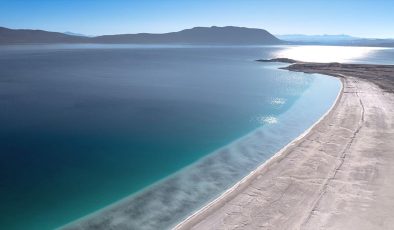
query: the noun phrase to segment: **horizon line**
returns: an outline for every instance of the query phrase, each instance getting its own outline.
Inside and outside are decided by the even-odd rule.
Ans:
[[[13,30],[36,30],[40,31],[53,32],[65,34],[72,36],[79,36],[77,35],[71,35],[66,33],[80,34],[80,36],[89,37],[109,36],[114,35],[118,35],[141,34],[164,34],[168,33],[179,32],[185,30],[196,28],[212,28],[216,27],[220,28],[231,27],[239,28],[256,29],[265,30],[275,36],[301,35],[302,36],[339,36],[343,35],[352,37],[357,39],[383,39],[381,40],[390,39],[394,39],[394,37],[386,37],[382,38],[376,37],[365,37],[355,36],[351,34],[342,33],[334,34],[328,34],[324,33],[322,34],[300,33],[288,33],[283,34],[283,33],[280,34],[272,33],[268,30],[263,28],[243,26],[234,26],[230,25],[224,26],[219,26],[214,25],[210,26],[195,26],[182,29],[174,31],[169,31],[160,33],[150,32],[125,33],[109,34],[98,34],[92,35],[90,34],[86,34],[82,32],[76,32],[72,30],[65,31],[61,31],[49,30],[37,28],[17,28],[4,26],[0,26],[0,27]]]

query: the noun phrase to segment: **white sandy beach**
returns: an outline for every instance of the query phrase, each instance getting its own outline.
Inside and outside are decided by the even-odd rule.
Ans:
[[[394,154],[394,96],[393,92],[394,66],[309,64],[292,65],[289,69],[296,71],[322,73],[341,77],[344,85],[343,91],[335,106],[325,118],[312,128],[308,134],[277,154],[269,161],[223,195],[175,227],[175,229],[391,229],[394,224]]]

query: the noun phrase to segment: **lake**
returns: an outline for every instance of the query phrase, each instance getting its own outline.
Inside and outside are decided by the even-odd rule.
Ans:
[[[0,46],[0,203],[0,224],[8,229],[51,229],[62,226],[123,199],[132,203],[136,227],[149,220],[145,229],[168,228],[219,195],[315,123],[333,104],[341,87],[339,80],[324,75],[296,73],[277,69],[281,64],[255,62],[256,59],[274,57],[288,53],[296,57],[294,47],[278,46],[254,47],[95,45],[25,45],[25,46]],[[372,49],[367,52],[362,51],[344,60],[357,62],[391,63],[393,50]]]

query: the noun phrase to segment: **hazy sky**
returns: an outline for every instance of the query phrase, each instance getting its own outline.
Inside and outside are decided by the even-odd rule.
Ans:
[[[364,37],[394,38],[394,0],[142,0],[138,1],[128,0],[0,0],[0,26],[15,28],[29,28],[63,32],[69,31],[91,35],[148,32],[164,32],[175,31],[196,26],[224,26],[228,25],[263,28],[275,34],[292,34],[296,33],[311,34],[347,34]]]

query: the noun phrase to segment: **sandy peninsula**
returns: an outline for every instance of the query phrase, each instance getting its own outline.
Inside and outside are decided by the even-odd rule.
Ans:
[[[394,66],[386,65],[345,64],[333,63],[302,63],[287,59],[272,60],[293,63],[284,69],[309,73],[321,73],[340,78],[343,83],[343,89],[335,105],[328,114],[303,137],[292,143],[220,197],[176,226],[175,229],[318,229],[393,229],[394,221]]]

